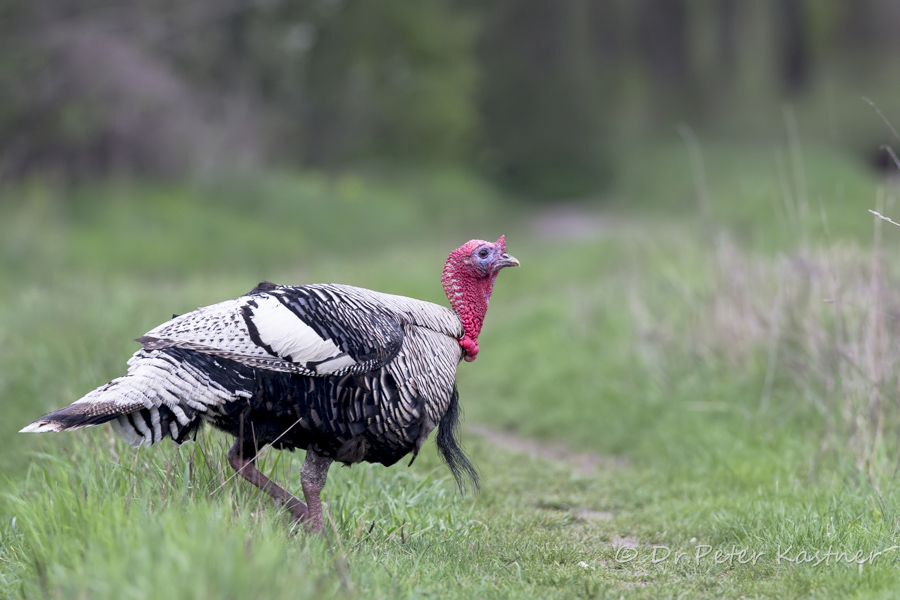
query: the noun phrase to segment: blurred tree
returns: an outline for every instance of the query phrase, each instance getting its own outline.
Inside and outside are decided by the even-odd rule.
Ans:
[[[610,178],[609,131],[671,133],[676,121],[687,121],[694,127],[741,120],[747,106],[808,88],[819,73],[838,74],[836,63],[859,82],[861,72],[884,87],[882,68],[891,66],[900,19],[897,0],[776,0],[766,3],[736,0],[279,0],[35,0],[1,0],[0,5],[0,175],[20,176],[30,170],[53,169],[79,177],[122,171],[151,176],[170,176],[271,164],[341,168],[356,161],[473,162],[505,184],[525,195],[548,198],[579,196],[601,189]]]
[[[717,20],[718,24],[717,43],[718,60],[720,67],[718,75],[721,81],[730,82],[733,78],[735,69],[737,65],[737,54],[738,44],[737,40],[738,18],[738,0],[717,0]]]
[[[383,0],[378,2],[347,0],[316,21],[315,41],[310,50],[306,83],[307,99],[304,117],[307,136],[306,157],[314,164],[338,164],[348,158],[380,156],[435,160],[458,159],[471,150],[477,115],[474,102],[477,68],[474,50],[476,20],[467,12],[455,10],[449,0]]]
[[[610,170],[603,152],[599,95],[600,85],[592,73],[593,32],[589,0],[495,0],[487,5],[479,55],[484,72],[481,99],[482,122],[485,140],[484,163],[489,172],[513,189],[531,196],[553,198],[577,196],[593,192],[608,181]]]
[[[691,101],[695,100],[690,68],[691,59],[688,38],[689,12],[686,0],[641,0],[637,6],[636,32],[634,38],[638,54],[646,65],[651,85],[650,97],[654,111],[659,117],[683,119],[691,105]]]
[[[264,3],[248,0],[179,2],[175,0],[150,0],[126,7],[116,0],[4,0],[0,25],[0,82],[8,92],[0,101],[0,148],[7,173],[49,167],[82,176],[120,170],[173,177],[201,169],[270,162],[337,166],[359,158],[385,157],[416,161],[460,160],[472,151],[477,114],[474,96],[478,71],[474,52],[477,18],[453,7],[451,0],[366,2],[362,0],[270,1]]]
[[[797,92],[805,87],[809,79],[809,59],[807,23],[808,16],[804,14],[805,4],[803,0],[779,0],[779,10],[781,21],[781,68],[782,80],[786,89],[790,92]]]
[[[877,0],[840,0],[840,18],[843,25],[841,32],[841,40],[845,46],[852,48],[864,48],[870,44],[873,39],[877,39],[878,33],[877,21],[878,17],[878,11],[875,4]]]

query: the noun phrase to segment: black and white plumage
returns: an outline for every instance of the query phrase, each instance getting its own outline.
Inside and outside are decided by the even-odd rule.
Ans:
[[[320,284],[290,287],[264,282],[244,296],[195,310],[158,326],[137,340],[142,346],[129,361],[128,373],[24,428],[23,432],[63,431],[110,422],[115,432],[134,446],[150,445],[169,437],[179,443],[191,439],[204,421],[238,438],[229,453],[229,462],[241,475],[286,505],[295,519],[303,519],[313,531],[323,527],[319,495],[332,460],[348,464],[364,461],[392,465],[410,452],[415,457],[430,432],[439,426],[438,447],[460,485],[465,474],[477,484],[477,475],[454,439],[459,405],[455,379],[457,363],[478,353],[476,340],[498,270],[519,263],[505,252],[504,238],[494,244],[475,239],[451,254],[444,271],[444,284],[454,310],[427,302],[339,284]],[[301,478],[308,507],[260,473],[253,462],[259,450],[267,444],[280,449],[307,449]]]

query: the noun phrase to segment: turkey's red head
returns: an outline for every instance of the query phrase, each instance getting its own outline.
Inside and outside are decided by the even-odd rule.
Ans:
[[[450,254],[445,264],[442,280],[443,286],[451,305],[462,321],[464,334],[459,343],[465,351],[467,361],[474,361],[478,352],[477,338],[480,332],[497,275],[502,268],[520,265],[518,260],[506,253],[505,236],[501,236],[495,243],[482,240],[471,240]]]

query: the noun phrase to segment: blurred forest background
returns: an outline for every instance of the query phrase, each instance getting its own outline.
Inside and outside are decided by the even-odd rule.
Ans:
[[[886,114],[900,110],[900,36],[900,4],[892,0],[386,0],[217,0],[120,2],[116,0],[2,0],[0,10],[0,177],[7,180],[50,171],[66,181],[125,175],[172,178],[263,167],[335,169],[364,165],[457,165],[486,176],[512,191],[539,198],[571,198],[609,189],[615,175],[614,155],[625,143],[674,135],[679,123],[707,136],[764,140],[783,137],[782,102],[797,106],[805,140],[836,143],[870,161],[886,138],[884,125],[860,99],[869,95]]]

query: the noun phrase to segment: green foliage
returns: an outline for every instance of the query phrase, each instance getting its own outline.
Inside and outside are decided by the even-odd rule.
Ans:
[[[459,162],[471,152],[478,118],[474,96],[478,70],[473,53],[478,19],[447,0],[367,2],[351,0],[345,2],[238,4],[215,10],[155,0],[144,4],[141,11],[122,11],[115,0],[95,2],[75,1],[64,10],[44,1],[31,10],[22,2],[13,2],[0,26],[4,52],[0,62],[0,80],[10,92],[0,99],[3,168],[16,177],[35,171],[55,170],[68,177],[130,173],[168,177],[257,166],[308,165],[331,168],[352,161],[401,159],[422,164]]]
[[[342,4],[331,14],[312,16],[317,39],[311,48],[307,66],[309,94],[312,110],[305,129],[309,141],[306,153],[315,162],[333,165],[349,158],[389,156],[415,160],[428,159],[458,159],[471,148],[477,115],[473,101],[476,72],[473,49],[476,30],[473,16],[456,10],[445,0],[430,0],[410,4],[401,0],[375,3],[352,0]]]
[[[637,143],[622,146],[617,156],[617,175],[621,192],[613,203],[621,209],[637,211],[653,220],[676,218],[687,213],[701,218],[705,210],[714,222],[725,226],[744,242],[763,252],[776,252],[807,243],[820,244],[849,240],[862,244],[871,243],[872,219],[866,209],[875,208],[879,189],[885,184],[860,158],[831,146],[817,144],[801,147],[798,140],[792,144],[744,143],[716,139],[698,142],[699,170],[692,162],[690,150],[685,141],[673,135],[650,144]]]
[[[480,182],[458,171],[436,171],[369,177],[351,173],[336,175],[309,173],[304,175],[270,174],[264,176],[223,178],[195,185],[175,184],[136,185],[126,181],[83,186],[70,191],[37,182],[8,192],[0,208],[10,230],[1,242],[0,265],[14,273],[25,274],[36,260],[44,268],[63,268],[75,265],[108,273],[194,273],[198,270],[255,272],[257,278],[275,265],[309,268],[315,255],[317,262],[361,252],[384,239],[397,240],[399,246],[440,237],[448,247],[456,243],[464,225],[468,234],[494,235],[493,220],[497,213],[496,194]]]
[[[747,135],[770,140],[781,136],[780,116],[786,96],[811,116],[811,134],[867,156],[885,141],[883,125],[860,101],[861,94],[874,98],[887,114],[896,113],[895,35],[898,16],[883,3],[865,0],[778,1],[771,7],[733,0],[709,2],[657,0],[589,2],[584,0],[386,1],[344,0],[236,2],[225,8],[157,0],[142,1],[140,10],[126,10],[120,0],[6,0],[0,11],[0,176],[20,181],[30,174],[52,172],[67,180],[88,180],[94,176],[137,176],[167,179],[299,166],[335,170],[369,164],[465,165],[491,177],[521,198],[551,199],[588,197],[611,188],[621,140],[664,136],[686,121],[702,133]]]

